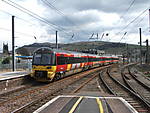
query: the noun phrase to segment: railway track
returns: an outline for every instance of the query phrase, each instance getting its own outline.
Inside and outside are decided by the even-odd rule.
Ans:
[[[31,92],[29,91],[39,88],[37,87],[42,86],[45,84],[39,83],[35,82],[37,81],[32,81],[32,84],[30,84],[30,83],[25,85],[21,85],[18,87],[16,87],[11,90],[6,91],[5,93],[5,91],[0,94],[0,98],[1,102],[0,100],[0,106],[1,106],[6,103],[15,100],[13,99],[17,99],[19,95],[24,95],[26,91],[27,92]]]
[[[4,112],[2,110],[2,113],[7,113],[7,112],[16,113],[26,113],[35,111],[38,108],[53,98],[59,95],[62,95],[75,94],[83,91],[84,92],[92,91],[103,92],[101,88],[98,87],[104,87],[100,85],[100,86],[97,84],[101,84],[98,77],[100,70],[101,70],[106,68],[110,66],[106,66],[99,69],[90,70],[76,75],[67,77],[63,79],[59,80],[49,84],[37,85],[37,87],[31,88],[30,88],[26,91],[20,91],[23,93],[14,93],[14,96],[13,96],[8,99],[8,98],[4,96],[4,100],[6,101],[1,101],[0,104],[0,109],[4,110]],[[113,67],[111,72],[113,73],[112,77],[108,71],[107,73],[107,77],[105,73],[105,76],[101,75],[100,77],[103,81],[109,90],[109,93],[114,95],[123,97],[126,100],[140,113],[148,113],[148,108],[141,99],[143,99],[133,91],[131,91],[132,90],[126,88],[127,85],[124,85],[127,83],[123,83],[123,79],[119,78],[118,80],[118,76],[114,76],[115,72],[116,74],[118,69]],[[117,85],[119,84],[123,84],[123,86]],[[114,80],[113,76],[114,77],[116,78]],[[121,83],[119,82],[120,80],[121,82]]]
[[[141,67],[140,69],[140,66],[136,65],[138,66],[132,67],[130,71],[136,75],[138,76],[139,74],[141,76],[142,74],[143,79],[148,79],[146,80],[150,81],[150,76],[148,76],[146,75],[150,73],[150,71],[146,70],[148,71],[145,70],[145,72],[143,68],[143,71]]]
[[[138,95],[134,92],[121,83],[120,81],[116,79],[112,76],[111,75],[109,71],[107,71],[106,73],[105,71],[105,75],[103,72],[103,76],[101,73],[100,78],[102,80],[105,85],[105,86],[109,92],[110,93],[117,96],[122,97],[129,103],[140,113],[148,113],[149,111],[149,107],[145,101],[146,100],[144,100]]]
[[[134,68],[136,67],[133,67],[128,70],[130,74],[132,74],[133,75],[135,79],[138,79],[136,80],[140,82],[138,83],[144,83],[144,85],[146,85],[150,87],[150,79],[147,77],[141,72],[140,72],[136,69]]]
[[[96,73],[100,71],[100,70],[105,68],[109,66],[103,66],[105,67],[98,68],[81,73],[77,74],[73,76],[70,76],[60,80],[42,86],[34,89],[32,89],[26,92],[22,92],[24,93],[19,95],[14,96],[9,99],[6,100],[2,103],[0,103],[0,109],[4,110],[0,112],[5,113],[10,113],[8,112],[17,113],[24,113],[31,112],[35,110],[42,105],[53,98],[53,97],[64,94],[70,92],[70,94],[71,94],[73,90],[72,90],[75,86],[79,86],[79,84],[82,84],[83,86],[83,82],[80,82],[85,80],[87,84],[90,80],[86,81],[88,79],[92,77],[89,76],[91,76],[94,78],[92,78],[93,80],[96,76],[97,75],[90,75],[93,73]],[[75,85],[76,81],[77,82],[78,85]],[[78,87],[77,89],[79,90]],[[72,83],[72,87],[71,85]],[[69,86],[71,87],[68,87]],[[74,92],[75,94],[75,91]],[[23,105],[25,106],[22,106]]]
[[[150,108],[150,87],[143,82],[136,78],[137,77],[128,70],[130,72],[128,73],[122,74],[124,80],[128,85],[131,89],[133,91],[139,95],[139,96],[145,100],[145,103],[146,101]]]

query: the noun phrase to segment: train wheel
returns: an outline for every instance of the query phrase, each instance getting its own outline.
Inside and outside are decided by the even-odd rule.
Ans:
[[[56,80],[59,80],[59,74],[56,74],[54,78],[54,82]]]
[[[61,78],[64,78],[65,77],[65,73],[62,73],[61,76]]]

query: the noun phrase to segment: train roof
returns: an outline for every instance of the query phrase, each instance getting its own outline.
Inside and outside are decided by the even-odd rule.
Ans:
[[[39,49],[35,50],[35,52],[41,49],[46,49],[54,52],[55,53],[68,54],[72,54],[76,56],[76,55],[79,56],[77,55],[83,56],[87,56],[100,57],[118,57],[116,56],[111,56],[113,55],[109,56],[111,55],[107,56],[108,55],[102,56],[97,56],[99,55],[85,53],[73,51],[64,50],[58,49],[54,49],[47,47],[40,47],[42,48],[37,48]]]

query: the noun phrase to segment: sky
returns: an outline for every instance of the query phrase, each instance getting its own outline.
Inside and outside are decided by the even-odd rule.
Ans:
[[[16,48],[21,46],[30,44],[35,43],[39,43],[48,42],[55,43],[55,34],[58,30],[58,43],[70,43],[84,41],[104,41],[125,43],[134,44],[138,44],[139,40],[139,28],[143,29],[142,30],[142,39],[143,43],[146,39],[148,39],[150,34],[149,23],[149,16],[150,0],[0,0],[0,50],[1,52],[3,43],[8,43],[9,47],[9,50],[11,50],[11,42],[12,40],[11,31],[12,15],[15,16],[15,44]]]

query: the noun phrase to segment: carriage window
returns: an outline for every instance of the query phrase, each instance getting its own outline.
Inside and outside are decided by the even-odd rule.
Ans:
[[[55,63],[55,58],[53,54],[36,54],[36,52],[33,58],[33,64],[36,65],[40,64],[47,65],[54,65]]]
[[[71,64],[78,63],[87,62],[87,58],[74,57],[70,57],[58,56],[57,59],[57,64],[60,65],[67,64]]]
[[[68,57],[58,56],[57,59],[57,64],[60,65],[66,64],[66,58]]]

